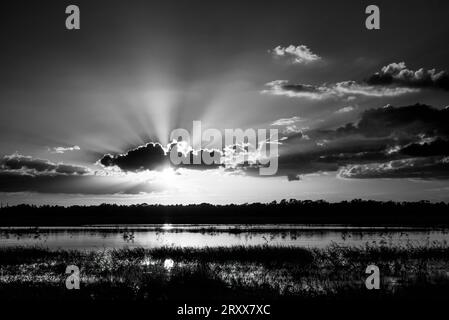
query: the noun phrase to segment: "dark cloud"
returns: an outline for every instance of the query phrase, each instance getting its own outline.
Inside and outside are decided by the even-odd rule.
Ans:
[[[353,134],[361,134],[367,137],[384,137],[394,135],[398,136],[405,135],[411,135],[426,134],[430,136],[449,135],[449,128],[447,124],[449,120],[449,109],[443,109],[440,110],[427,105],[420,104],[416,104],[411,106],[397,107],[390,106],[386,107],[367,110],[362,113],[360,121],[356,124],[351,123],[338,129],[337,133],[342,135]]]
[[[386,141],[369,141],[361,139],[355,140],[352,139],[343,141],[337,140],[332,142],[325,148],[319,147],[305,151],[291,152],[290,153],[284,152],[289,148],[281,149],[278,161],[279,165],[278,175],[286,176],[291,181],[290,177],[300,174],[310,174],[320,172],[326,172],[337,171],[343,166],[350,164],[370,163],[376,161],[385,161],[390,157],[385,153]]]
[[[446,176],[445,169],[447,164],[441,162],[441,158],[434,156],[447,156],[449,152],[449,131],[447,125],[449,118],[449,109],[440,110],[426,105],[417,104],[412,106],[396,107],[390,106],[382,108],[371,109],[362,113],[359,122],[349,123],[334,130],[324,130],[316,129],[307,131],[308,140],[303,140],[296,136],[289,136],[280,148],[279,167],[279,174],[291,175],[298,174],[304,174],[321,171],[335,171],[342,167],[346,168],[341,176],[348,178],[354,178],[374,176],[380,177],[384,174],[389,177],[418,176],[419,167],[415,167],[416,173],[412,170],[413,164],[421,165],[423,172],[420,176],[430,178],[440,178]],[[398,170],[392,171],[385,170],[389,166],[381,164],[403,165]],[[425,160],[407,160],[416,158]]]
[[[438,72],[434,69],[427,70],[423,68],[416,71],[408,69],[404,62],[392,63],[382,68],[380,72],[375,73],[366,80],[367,83],[373,85],[394,85],[415,88],[432,88],[436,89],[449,90],[449,75],[444,71],[440,71]]]
[[[297,174],[288,174],[287,177],[288,181],[298,181],[302,180],[302,179],[301,175]]]
[[[143,146],[140,146],[134,149],[130,150],[126,154],[112,155],[108,154],[103,156],[99,161],[103,166],[108,167],[116,166],[125,171],[159,170],[169,164],[169,159],[162,145],[158,143],[149,143]]]
[[[363,140],[355,141],[353,145],[341,144],[338,143],[333,147],[328,148],[320,153],[319,159],[323,162],[330,163],[334,163],[338,165],[345,165],[349,163],[363,163],[377,161],[382,161],[392,157],[388,152],[388,145],[393,143],[388,140],[362,141]]]
[[[295,92],[300,93],[298,92],[316,93],[325,92],[318,87],[312,85],[302,84],[284,84],[281,88],[287,91]]]
[[[84,175],[89,173],[91,171],[85,167],[65,164],[61,163],[57,164],[51,162],[47,160],[33,158],[29,156],[20,155],[16,153],[17,154],[8,155],[4,156],[0,161],[0,171],[20,171],[27,174],[53,174],[76,175]]]
[[[313,152],[309,153],[284,154],[281,153],[278,160],[278,164],[279,168],[277,174],[277,175],[282,176],[286,176],[291,181],[293,181],[289,178],[299,175],[315,173],[319,172],[332,171],[337,171],[339,168],[338,164],[334,162],[330,162],[322,161],[318,152]]]
[[[406,155],[410,156],[419,157],[425,157],[441,155],[449,155],[449,141],[438,138],[434,141],[421,143],[413,143],[406,146],[402,148],[399,152]]]
[[[91,170],[85,167],[62,163],[56,164],[44,159],[38,159],[28,156],[17,154],[4,156],[0,161],[0,192],[29,192],[50,193],[73,194],[136,194],[144,192],[151,192],[163,189],[156,183],[148,183],[148,181],[136,182],[131,183],[124,177],[119,177],[94,174]]]
[[[98,162],[105,167],[109,167],[116,166],[122,170],[135,172],[147,170],[161,170],[169,166],[182,167],[193,169],[209,169],[218,167],[220,165],[215,163],[208,164],[203,161],[203,154],[208,153],[209,157],[219,160],[221,153],[217,150],[203,150],[195,151],[191,150],[186,153],[177,152],[177,145],[174,143],[165,148],[160,143],[150,143],[130,150],[124,154],[115,155],[105,154]],[[182,160],[184,162],[175,166],[170,159],[170,152],[173,148],[178,155]]]
[[[190,169],[197,169],[201,170],[214,169],[224,165],[220,163],[222,154],[219,150],[202,150],[195,152],[192,150],[186,154],[178,153],[178,156],[181,157],[183,162],[176,167],[182,167]],[[210,163],[205,163],[204,158],[206,155],[210,159],[214,159],[214,161],[210,160]]]

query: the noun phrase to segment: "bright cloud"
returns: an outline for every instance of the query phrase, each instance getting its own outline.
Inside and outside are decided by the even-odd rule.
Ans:
[[[317,61],[322,59],[321,57],[311,51],[307,46],[303,45],[293,46],[295,45],[290,45],[286,47],[278,46],[269,51],[276,57],[285,57],[290,59],[292,63],[297,64],[305,64]]]
[[[70,147],[54,147],[50,149],[50,152],[53,153],[62,154],[68,151],[77,151],[81,150],[79,146],[77,145]]]
[[[305,121],[305,119],[303,119],[297,116],[293,116],[295,117],[287,118],[282,118],[275,121],[270,125],[275,126],[277,126],[292,125],[296,123],[301,121]]]
[[[389,87],[360,84],[354,81],[346,81],[333,84],[324,84],[320,86],[317,86],[305,84],[291,84],[286,80],[276,80],[265,84],[270,88],[262,91],[260,93],[297,98],[304,98],[312,100],[321,100],[331,98],[340,98],[356,96],[357,95],[371,97],[392,97],[399,96],[404,94],[418,92],[419,88],[395,87]]]

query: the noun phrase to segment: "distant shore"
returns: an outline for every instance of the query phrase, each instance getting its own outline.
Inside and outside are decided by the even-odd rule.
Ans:
[[[200,233],[211,232],[242,233],[246,233],[250,232],[255,234],[259,233],[276,232],[309,231],[361,231],[359,232],[368,231],[390,232],[399,231],[423,231],[448,230],[449,226],[443,226],[439,227],[414,225],[408,226],[373,226],[312,224],[308,225],[296,224],[119,224],[115,225],[94,225],[66,226],[62,225],[58,226],[47,226],[43,225],[35,226],[0,226],[0,231],[23,233],[34,233],[40,231],[44,232],[51,231],[98,231],[103,233],[112,232],[150,231],[169,232],[196,232]]]
[[[48,227],[63,226],[68,227],[102,225],[126,225],[171,224],[211,224],[215,225],[228,224],[278,224],[317,225],[355,227],[427,227],[436,228],[449,226],[449,203],[433,203],[425,201],[415,202],[382,202],[356,199],[356,200],[333,203],[322,201],[312,201],[284,200],[267,204],[259,203],[236,205],[215,205],[209,204],[187,205],[152,205],[144,204],[127,206],[123,205],[104,204],[97,206],[73,206],[69,207],[53,206],[33,206],[29,205],[3,206],[0,210],[0,227],[19,226],[25,227],[44,226]]]

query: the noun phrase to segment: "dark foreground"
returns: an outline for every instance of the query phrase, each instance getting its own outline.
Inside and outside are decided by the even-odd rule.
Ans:
[[[339,313],[348,318],[367,318],[371,316],[416,314],[415,307],[423,308],[432,305],[431,310],[445,306],[449,298],[449,246],[445,243],[434,243],[423,247],[414,247],[410,245],[404,247],[370,246],[355,248],[343,248],[332,246],[325,249],[312,249],[258,246],[253,247],[209,248],[204,249],[186,248],[130,249],[95,251],[51,251],[41,248],[18,248],[0,249],[0,299],[3,307],[12,307],[16,314],[24,313],[34,316],[36,312],[47,317],[55,318],[67,313],[82,317],[88,314],[93,317],[130,317],[137,312],[145,312],[149,318],[205,319],[204,316],[178,316],[178,309],[186,306],[208,306],[219,311],[207,318],[220,319],[274,319],[305,318],[312,314],[314,318],[327,318]],[[223,305],[269,305],[270,315],[222,315]],[[367,265],[378,265],[380,272],[380,289],[367,290],[365,283]],[[67,276],[66,269],[70,264],[80,268],[79,289],[66,289]]]
[[[355,248],[342,248],[334,246],[324,249],[311,249],[276,247],[242,247],[197,249],[189,248],[128,249],[96,251],[50,251],[39,248],[24,248],[0,249],[0,297],[2,301],[19,299],[104,301],[113,300],[154,301],[175,301],[186,302],[205,301],[221,303],[227,301],[282,301],[350,299],[362,300],[449,299],[449,248],[445,244],[435,243],[430,246],[393,248],[384,246]],[[380,290],[368,290],[364,282],[369,275],[365,273],[367,266],[375,264],[380,269]],[[75,264],[80,270],[80,290],[66,288],[66,267]]]

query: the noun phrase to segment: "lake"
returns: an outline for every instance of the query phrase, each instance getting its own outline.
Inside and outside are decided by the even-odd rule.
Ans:
[[[168,246],[186,247],[251,246],[261,245],[276,246],[289,246],[313,248],[322,248],[334,243],[343,246],[362,246],[366,244],[395,246],[412,245],[426,246],[435,241],[440,242],[449,242],[449,229],[401,228],[389,228],[379,227],[359,228],[340,226],[266,225],[136,225],[118,226],[112,225],[73,227],[41,227],[37,228],[23,227],[6,227],[0,228],[0,247],[31,246],[39,246],[51,249],[71,249],[94,250],[143,247],[150,248]]]

